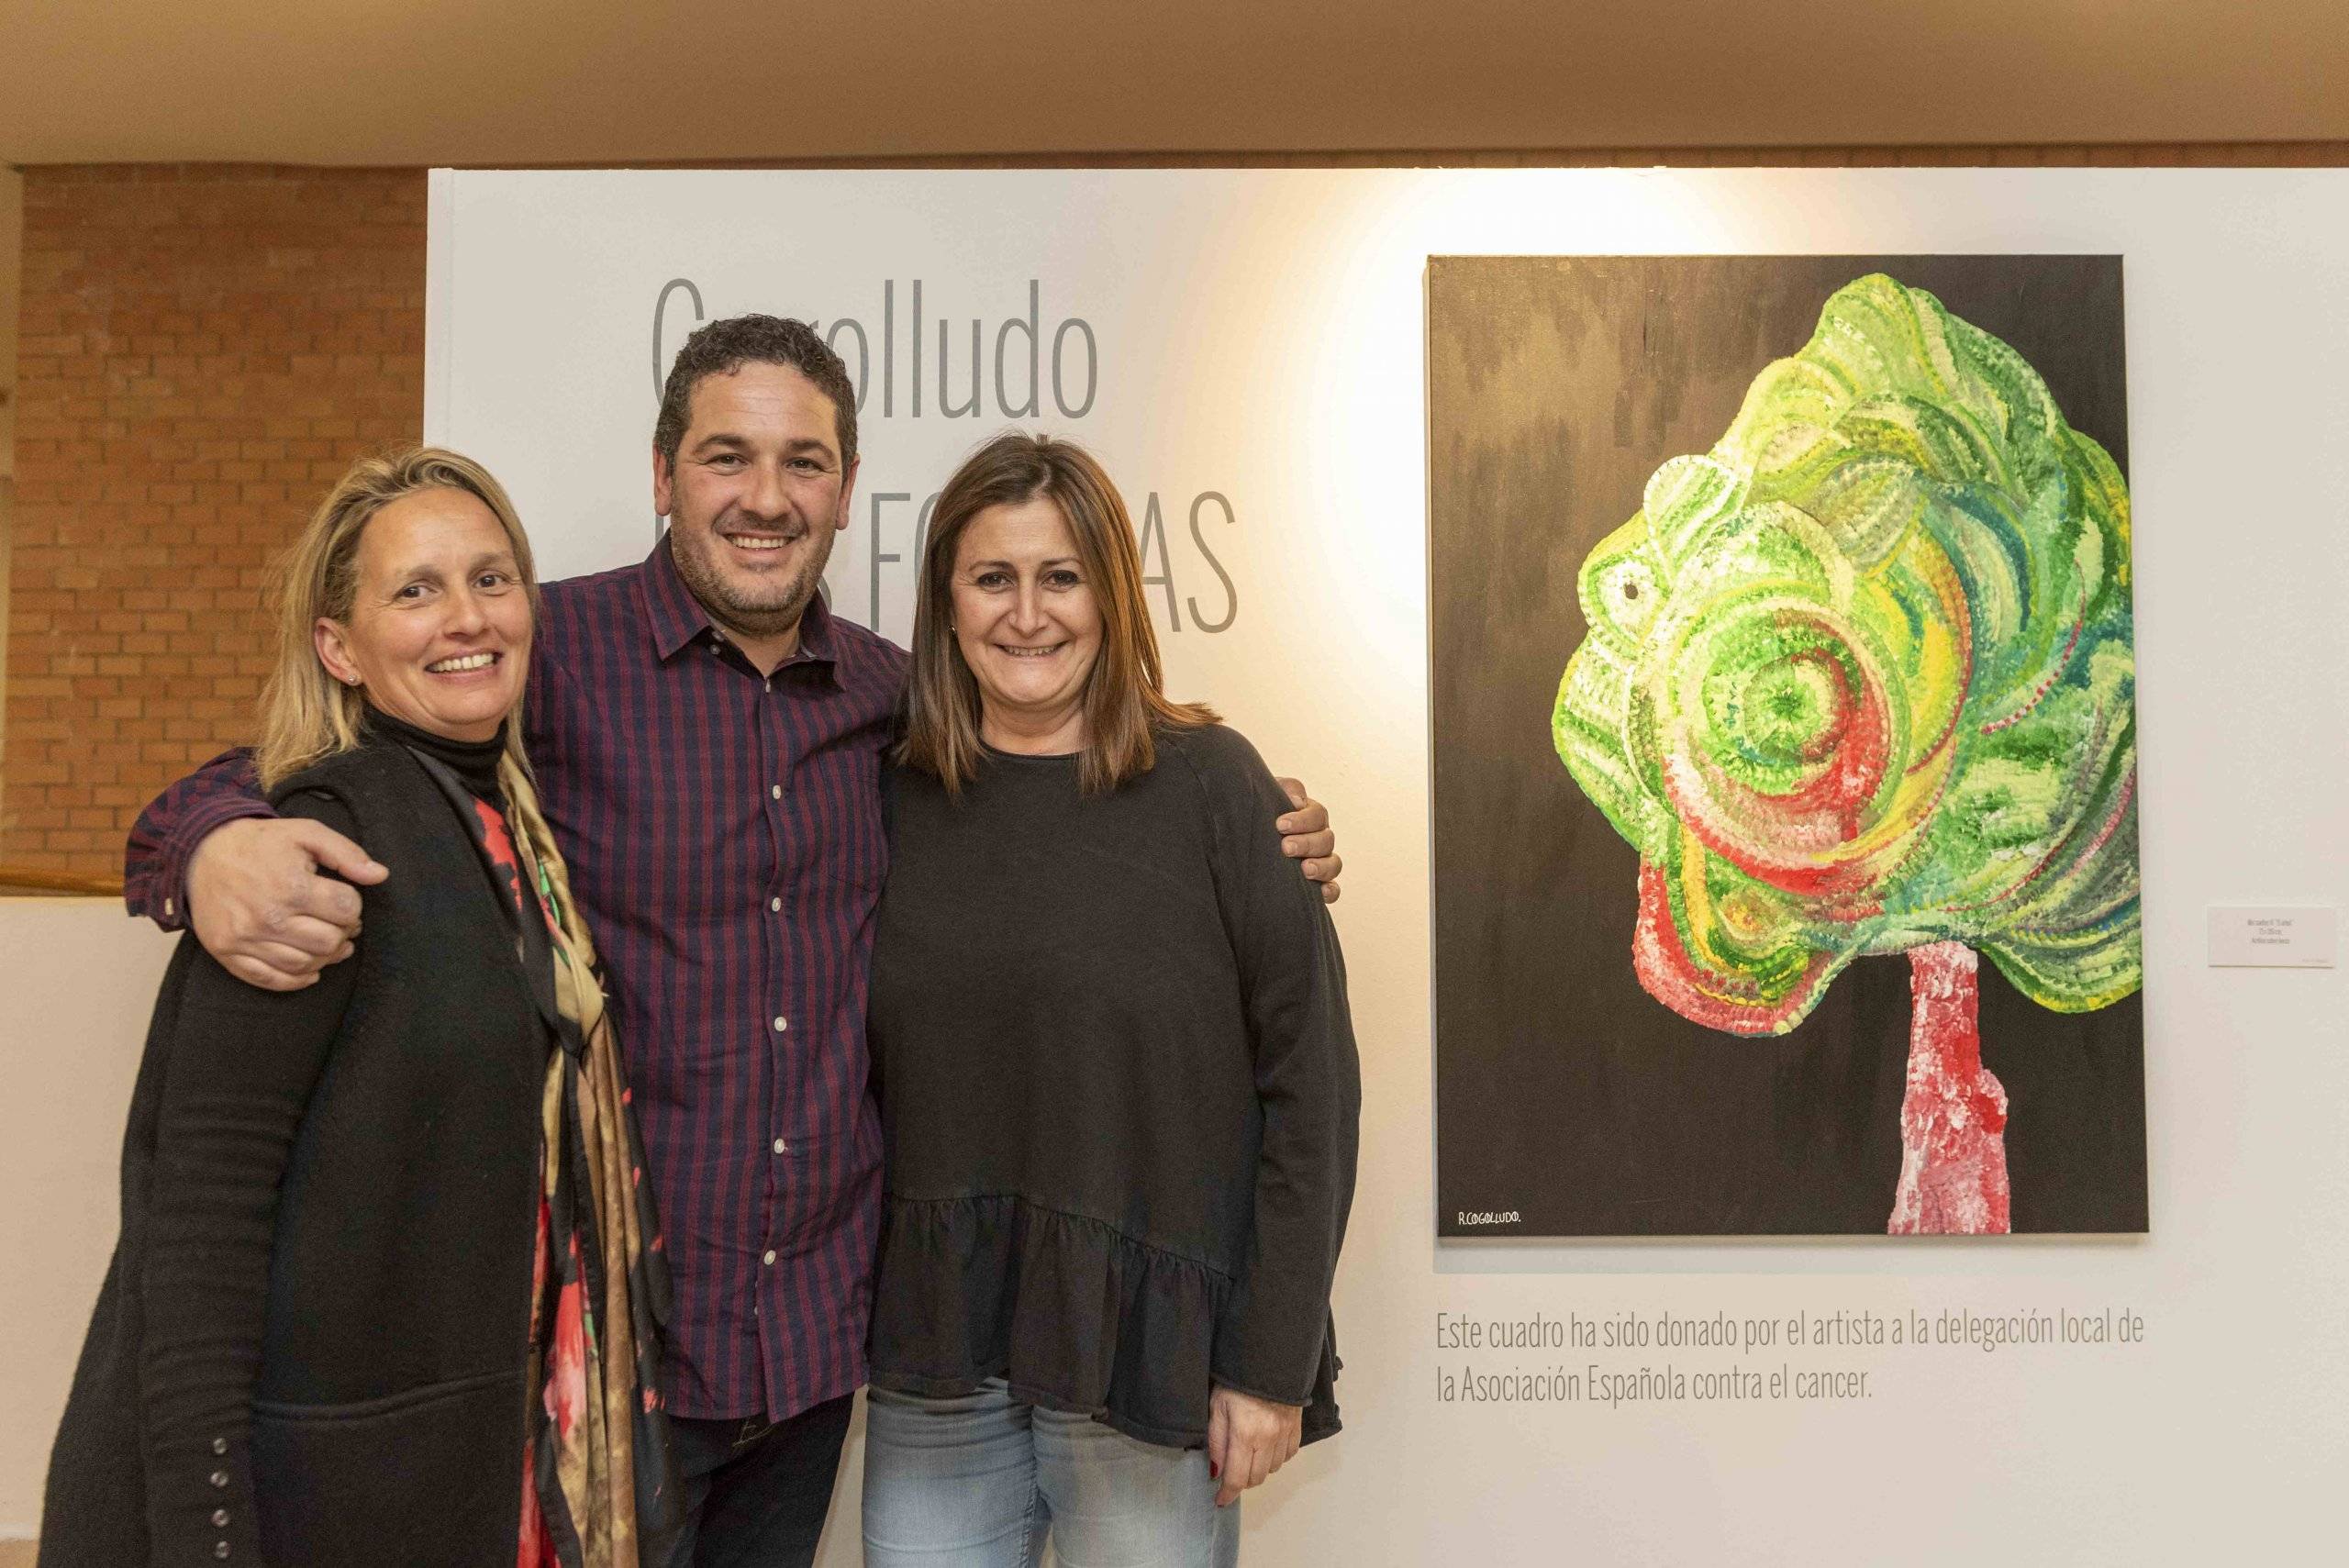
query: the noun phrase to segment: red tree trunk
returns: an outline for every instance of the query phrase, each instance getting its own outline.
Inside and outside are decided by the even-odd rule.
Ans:
[[[1895,1206],[1887,1229],[1889,1234],[2004,1234],[2010,1230],[2009,1182],[2003,1141],[2008,1100],[1998,1081],[1981,1065],[1977,1014],[1977,955],[1962,943],[1943,941],[1912,950],[1912,1011],[1910,1049],[1901,1120],[1904,1156]]]

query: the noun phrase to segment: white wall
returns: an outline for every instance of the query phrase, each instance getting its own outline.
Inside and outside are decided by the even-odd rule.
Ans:
[[[118,1227],[119,1159],[126,1113],[151,1006],[173,940],[125,917],[118,900],[0,896],[0,1066],[7,1089],[0,1097],[0,1189],[6,1209],[0,1220],[0,1540],[35,1534],[50,1445]]]
[[[2349,297],[2339,290],[2349,174],[2177,171],[1152,172],[469,173],[437,177],[427,428],[484,459],[510,483],[551,573],[634,560],[651,539],[644,454],[654,405],[653,306],[664,284],[690,278],[710,317],[754,307],[866,326],[877,367],[884,289],[896,306],[894,412],[867,393],[862,491],[926,495],[1002,417],[937,418],[937,319],[950,319],[958,375],[976,315],[986,350],[1038,279],[1043,324],[1085,319],[1102,367],[1093,406],[1022,421],[1075,435],[1100,451],[1132,499],[1161,494],[1181,626],[1160,615],[1174,687],[1214,699],[1278,765],[1303,773],[1336,810],[1351,870],[1340,913],[1367,1079],[1362,1186],[1337,1294],[1349,1429],[1251,1503],[1250,1548],[1258,1562],[2065,1562],[2300,1560],[2332,1535],[2324,1512],[2349,1441],[2349,1362],[2336,1329],[2349,1274],[2349,1069],[2342,973],[2210,970],[2202,963],[2205,905],[2341,901],[2349,877],[2349,656],[2340,607],[2348,586]],[[2143,1240],[1455,1245],[1431,1240],[1422,273],[1430,253],[1902,253],[1976,250],[2123,254],[2138,597],[2152,1234]],[[2141,1346],[1589,1354],[1438,1351],[1435,1318],[1831,1310],[2136,1311],[2148,1325]],[[1867,1371],[1871,1396],[1847,1403],[1475,1406],[1438,1402],[1438,1371],[1748,1362]],[[901,635],[911,606],[912,506],[884,507],[878,622]],[[873,538],[865,502],[829,573],[838,607],[873,613]],[[1237,521],[1201,526],[1240,602],[1230,628],[1208,634],[1226,600],[1187,524],[1200,492],[1228,495]],[[915,417],[905,359],[913,280],[923,283],[927,403]],[[662,347],[672,353],[695,315],[675,291]]]
[[[513,487],[551,575],[634,559],[651,539],[644,457],[653,403],[652,305],[664,283],[690,276],[712,317],[751,307],[874,323],[885,280],[902,317],[918,277],[931,320],[1025,313],[1027,279],[1041,280],[1045,322],[1083,316],[1100,344],[1099,398],[1084,417],[1033,420],[1093,444],[1132,494],[1163,493],[1177,600],[1224,610],[1211,552],[1239,594],[1228,630],[1163,628],[1177,692],[1213,697],[1278,765],[1303,773],[1337,813],[1350,871],[1340,909],[1366,1076],[1363,1178],[1337,1296],[1348,1427],[1250,1501],[1249,1551],[1256,1563],[2144,1563],[2323,1560],[2338,1551],[2330,1504],[2348,1453],[2349,1057],[2342,972],[2214,971],[2202,962],[2205,906],[2341,901],[2349,875],[2348,661],[2349,495],[2349,299],[2336,286],[2349,224],[2349,175],[2330,172],[1559,172],[482,173],[436,177],[427,429],[484,458]],[[1909,252],[2123,252],[2137,556],[2152,1233],[2143,1240],[1437,1245],[1432,1237],[1421,274],[1428,253]],[[1440,1351],[1435,1318],[1549,1315],[2107,1310],[2143,1318],[2141,1345],[1789,1351],[1784,1363],[1868,1372],[1869,1396],[1847,1402],[1484,1406],[1438,1402],[1440,1370],[1570,1364],[1726,1366],[1734,1354]],[[39,1135],[20,1178],[71,1151],[111,1169],[129,1061],[160,949],[119,920],[30,908],[0,928],[8,1062],[30,1062],[38,1093],[0,1101],[0,1159]],[[0,1365],[0,1406],[46,1428],[103,1259],[98,1218],[50,1223],[54,1197],[0,1216],[0,1253],[54,1281],[6,1312],[48,1349]],[[919,420],[867,412],[863,490],[925,494],[997,419]],[[863,502],[830,577],[843,611],[871,607],[870,539]],[[0,1452],[0,1534],[39,1480],[33,1454]],[[107,1064],[58,1078],[54,1039],[107,1040]],[[910,562],[883,563],[881,624],[903,630]],[[825,1563],[854,1562],[853,1484],[845,1486]],[[1237,521],[1188,533],[1190,498],[1226,495]],[[885,509],[884,550],[911,557],[911,506]],[[50,975],[85,976],[76,1009]],[[48,1013],[14,1002],[39,983]]]

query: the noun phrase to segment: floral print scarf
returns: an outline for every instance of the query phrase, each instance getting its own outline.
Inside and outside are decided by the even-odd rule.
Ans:
[[[525,971],[560,1049],[551,1051],[541,1105],[542,1179],[534,1262],[518,1568],[658,1568],[681,1521],[658,1377],[660,1329],[670,1309],[669,1276],[618,1046],[583,929],[566,917],[567,882],[529,829],[537,806],[528,781],[509,759],[500,769],[500,784],[526,830],[511,833],[505,812],[469,792],[447,768],[428,758],[425,763],[460,810],[512,919]]]

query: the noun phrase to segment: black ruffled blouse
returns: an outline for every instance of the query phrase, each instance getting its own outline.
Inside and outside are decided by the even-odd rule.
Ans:
[[[875,1385],[933,1396],[963,1394],[998,1375],[1029,1402],[1091,1415],[1141,1440],[1186,1448],[1204,1443],[1213,1384],[1304,1407],[1306,1441],[1337,1430],[1330,1288],[1354,1182],[1359,1079],[1339,943],[1319,895],[1281,851],[1274,821],[1287,805],[1248,742],[1221,726],[1161,732],[1154,770],[1106,795],[1080,795],[1074,758],[994,755],[955,803],[931,775],[899,768],[890,780],[891,872],[877,919],[869,1030],[886,1142],[886,1192],[871,1347]]]

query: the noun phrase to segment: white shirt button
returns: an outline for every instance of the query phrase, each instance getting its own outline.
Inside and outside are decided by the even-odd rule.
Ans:
[[[781,1139],[776,1139],[773,1145],[774,1152],[779,1155],[786,1153],[788,1149],[787,1140]]]
[[[786,1031],[788,1027],[787,1021],[785,1018],[778,1016],[774,1021],[774,1029],[779,1032]]]
[[[772,912],[779,912],[781,907],[781,902],[779,897],[773,897],[770,902],[770,908]]]
[[[773,1265],[776,1260],[776,1251],[770,1250],[763,1252],[763,1262],[767,1265]]]
[[[771,785],[771,794],[774,798],[779,799],[783,792],[779,784]]]

